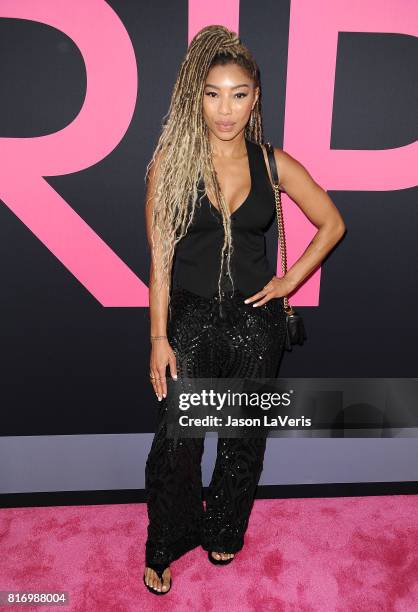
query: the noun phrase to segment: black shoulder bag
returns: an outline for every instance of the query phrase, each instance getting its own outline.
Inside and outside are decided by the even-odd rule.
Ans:
[[[270,167],[271,175],[273,182],[277,214],[278,230],[278,235],[281,257],[282,277],[286,274],[287,267],[286,260],[286,249],[284,228],[279,181],[276,162],[274,155],[274,150],[270,142],[266,142],[265,146],[267,153]],[[287,296],[283,296],[283,305],[286,316],[286,324],[287,330],[285,344],[285,350],[292,351],[292,344],[297,344],[302,345],[304,341],[307,337],[302,317],[289,304]]]

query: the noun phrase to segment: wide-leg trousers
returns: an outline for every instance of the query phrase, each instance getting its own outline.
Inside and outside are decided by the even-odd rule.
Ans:
[[[167,397],[158,403],[159,409],[157,428],[146,463],[145,478],[149,524],[146,545],[146,563],[163,563],[167,565],[198,545],[209,551],[236,553],[243,547],[244,537],[263,465],[267,436],[247,438],[218,438],[216,463],[206,497],[206,509],[203,505],[201,465],[204,438],[182,438],[177,440],[167,437]],[[245,297],[239,290],[224,292],[221,302],[217,295],[210,298],[202,297],[179,286],[172,290],[167,329],[167,337],[176,355],[178,377],[220,378],[273,378],[277,376],[284,345],[286,330],[286,318],[283,309],[283,298],[274,298],[258,308],[244,302]]]

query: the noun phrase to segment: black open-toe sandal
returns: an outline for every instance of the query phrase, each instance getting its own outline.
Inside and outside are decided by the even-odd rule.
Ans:
[[[145,566],[155,571],[162,583],[163,581],[163,576],[162,578],[163,572],[170,566],[162,564],[148,564]],[[145,574],[143,575],[143,581],[148,590],[154,594],[159,595],[164,595],[168,593],[171,589],[172,583],[172,579],[170,576],[170,581],[169,588],[165,591],[158,591],[152,587],[148,585],[145,580]]]
[[[216,565],[226,565],[233,561],[235,558],[235,552],[230,554],[234,554],[234,557],[232,557],[228,559],[221,559],[217,560],[212,556],[212,552],[218,552],[216,551],[209,551],[208,554],[208,558],[210,562]]]

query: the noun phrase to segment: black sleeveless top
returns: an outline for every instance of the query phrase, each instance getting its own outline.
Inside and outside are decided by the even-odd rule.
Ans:
[[[266,246],[265,235],[276,215],[274,192],[270,182],[261,146],[245,138],[251,176],[251,189],[247,198],[231,216],[231,231],[234,250],[231,255],[231,272],[234,283],[234,290],[240,290],[247,298],[263,288],[275,274],[266,254]],[[204,196],[201,201],[201,206],[197,201],[194,216],[185,236],[177,243],[173,265],[172,287],[181,287],[204,297],[212,297],[218,294],[218,279],[220,272],[220,259],[224,236],[221,212]],[[232,286],[228,277],[225,258],[222,286],[222,290],[231,290]]]

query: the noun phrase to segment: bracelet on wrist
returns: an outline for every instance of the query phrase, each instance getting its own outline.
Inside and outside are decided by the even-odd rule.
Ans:
[[[165,335],[161,335],[157,336],[151,336],[150,339],[152,340],[166,338],[168,337]]]

